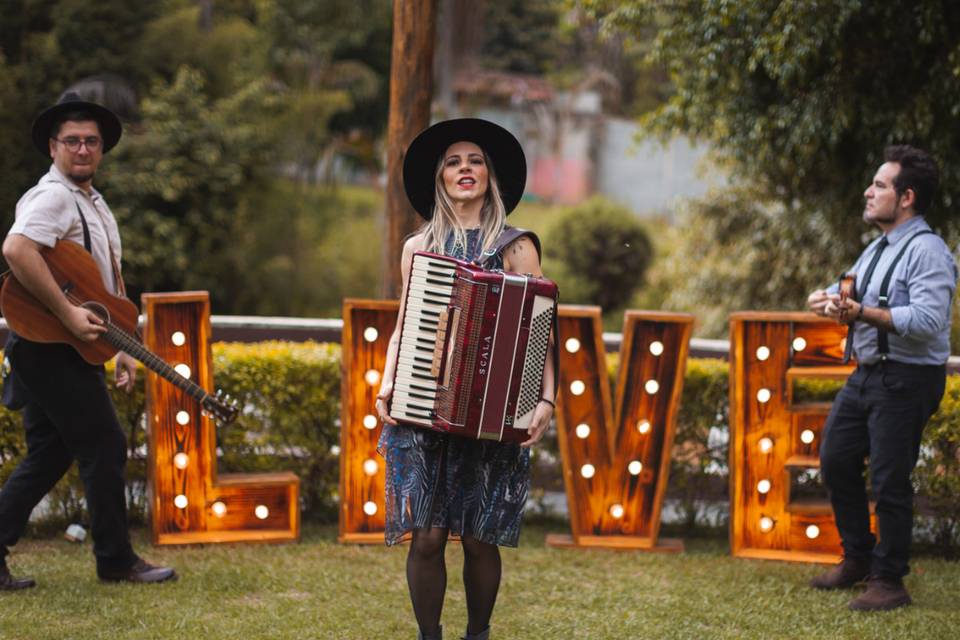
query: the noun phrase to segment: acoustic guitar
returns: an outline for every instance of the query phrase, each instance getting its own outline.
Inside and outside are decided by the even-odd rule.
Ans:
[[[219,391],[214,396],[179,373],[159,357],[148,350],[136,336],[138,309],[129,299],[109,293],[104,286],[97,266],[92,256],[81,246],[73,242],[61,240],[53,248],[43,247],[41,254],[60,289],[72,303],[92,311],[103,320],[106,331],[93,341],[83,341],[72,334],[47,307],[38,300],[9,272],[4,276],[0,298],[0,309],[10,329],[27,340],[44,343],[65,343],[71,345],[89,364],[100,365],[112,358],[121,350],[142,362],[144,366],[184,391],[200,403],[202,411],[224,425],[236,420],[238,412],[237,402]]]

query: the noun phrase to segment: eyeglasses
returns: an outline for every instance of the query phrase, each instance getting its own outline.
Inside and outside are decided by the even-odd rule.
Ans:
[[[94,152],[100,149],[102,142],[102,138],[95,136],[90,136],[83,138],[74,136],[70,136],[63,139],[55,138],[51,138],[64,145],[69,152],[78,152],[82,144],[90,151]]]

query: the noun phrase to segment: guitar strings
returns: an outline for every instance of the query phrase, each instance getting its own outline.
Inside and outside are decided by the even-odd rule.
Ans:
[[[139,355],[139,359],[146,364],[151,362],[155,371],[169,381],[186,392],[195,399],[203,403],[210,394],[187,378],[183,376],[168,364],[150,351],[138,341],[108,320],[103,320],[107,330],[105,337],[114,338],[110,342],[116,347],[135,356]],[[66,292],[67,298],[79,307],[84,303],[71,294]]]

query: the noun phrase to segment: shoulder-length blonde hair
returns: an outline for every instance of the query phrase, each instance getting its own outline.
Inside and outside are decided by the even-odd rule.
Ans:
[[[454,213],[454,205],[446,190],[442,176],[445,158],[441,156],[435,171],[435,198],[432,218],[424,224],[421,230],[424,236],[426,251],[444,255],[446,239],[454,233],[454,247],[459,245],[465,248],[467,243],[465,230]],[[487,153],[483,150],[483,156],[488,172],[488,186],[481,209],[481,223],[482,251],[491,248],[505,225],[506,211],[499,188],[493,165]]]

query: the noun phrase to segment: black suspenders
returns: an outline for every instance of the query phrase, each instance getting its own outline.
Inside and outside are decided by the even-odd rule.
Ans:
[[[76,207],[82,224],[84,240],[84,247],[87,252],[92,254],[92,249],[91,238],[88,225],[84,215],[78,202],[75,200]]]
[[[934,232],[928,229],[919,231],[907,239],[900,250],[896,255],[890,265],[882,281],[879,292],[879,308],[889,308],[888,290],[895,268],[905,253],[908,247],[913,240],[919,236],[926,234],[933,234]],[[887,332],[878,327],[878,350],[881,360],[886,360],[888,356],[889,352],[888,336]]]

